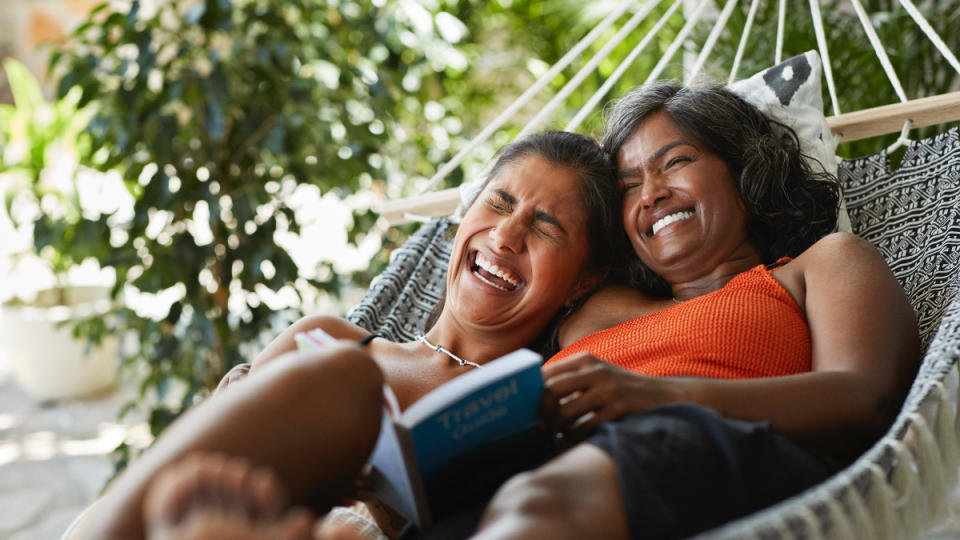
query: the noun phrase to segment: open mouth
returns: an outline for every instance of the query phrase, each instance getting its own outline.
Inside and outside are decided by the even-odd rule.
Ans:
[[[511,271],[501,267],[478,251],[473,254],[470,268],[472,273],[483,282],[499,290],[506,292],[512,292],[518,290],[524,286],[524,281]]]
[[[690,210],[685,210],[668,215],[660,219],[653,224],[647,235],[651,237],[654,236],[665,227],[676,222],[688,219],[694,216],[694,212]]]

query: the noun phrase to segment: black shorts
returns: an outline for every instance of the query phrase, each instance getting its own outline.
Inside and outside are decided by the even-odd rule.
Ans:
[[[768,422],[746,422],[722,417],[712,409],[692,404],[673,404],[632,414],[618,421],[602,424],[584,441],[601,449],[615,461],[631,538],[660,539],[687,537],[710,529],[778,502],[824,480],[839,470],[840,464],[829,458],[802,448],[774,432]]]

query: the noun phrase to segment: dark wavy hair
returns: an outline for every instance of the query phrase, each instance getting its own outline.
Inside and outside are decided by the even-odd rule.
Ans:
[[[835,228],[841,193],[838,179],[821,167],[812,167],[806,156],[801,153],[798,137],[792,129],[767,117],[756,108],[726,88],[715,84],[686,86],[674,81],[662,81],[637,87],[615,103],[605,113],[605,132],[601,143],[614,160],[625,142],[647,118],[660,111],[665,112],[681,132],[705,145],[726,163],[746,208],[748,240],[767,265],[780,258],[797,256]],[[632,262],[630,272],[633,283],[655,294],[670,296],[670,287],[636,258]]]
[[[580,179],[579,196],[587,215],[586,230],[589,250],[585,269],[603,278],[613,268],[626,267],[628,258],[623,245],[629,248],[621,222],[621,194],[617,182],[615,162],[596,140],[576,133],[560,131],[545,131],[525,136],[513,141],[500,149],[485,181],[484,187],[506,167],[528,156],[537,155],[554,165],[569,168],[577,172]],[[576,300],[574,305],[561,310],[529,346],[545,357],[552,356],[558,349],[556,342],[556,332],[563,319],[590,295]],[[444,290],[438,303],[426,322],[425,329],[431,328],[436,322],[442,310],[446,294]]]

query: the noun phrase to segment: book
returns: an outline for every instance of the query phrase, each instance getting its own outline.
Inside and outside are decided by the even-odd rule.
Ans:
[[[539,403],[543,390],[541,355],[526,349],[520,349],[459,376],[434,389],[401,413],[392,390],[384,385],[384,409],[379,437],[368,463],[371,488],[381,501],[418,527],[424,527],[465,500],[465,492],[475,492],[486,484],[495,487],[546,440],[540,427]],[[298,347],[304,349],[320,347],[334,339],[322,331],[315,330],[295,336]]]

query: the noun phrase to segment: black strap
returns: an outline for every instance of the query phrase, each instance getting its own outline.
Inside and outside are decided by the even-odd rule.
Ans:
[[[376,338],[379,337],[376,333],[370,333],[359,341],[358,344],[362,346],[366,346]]]

